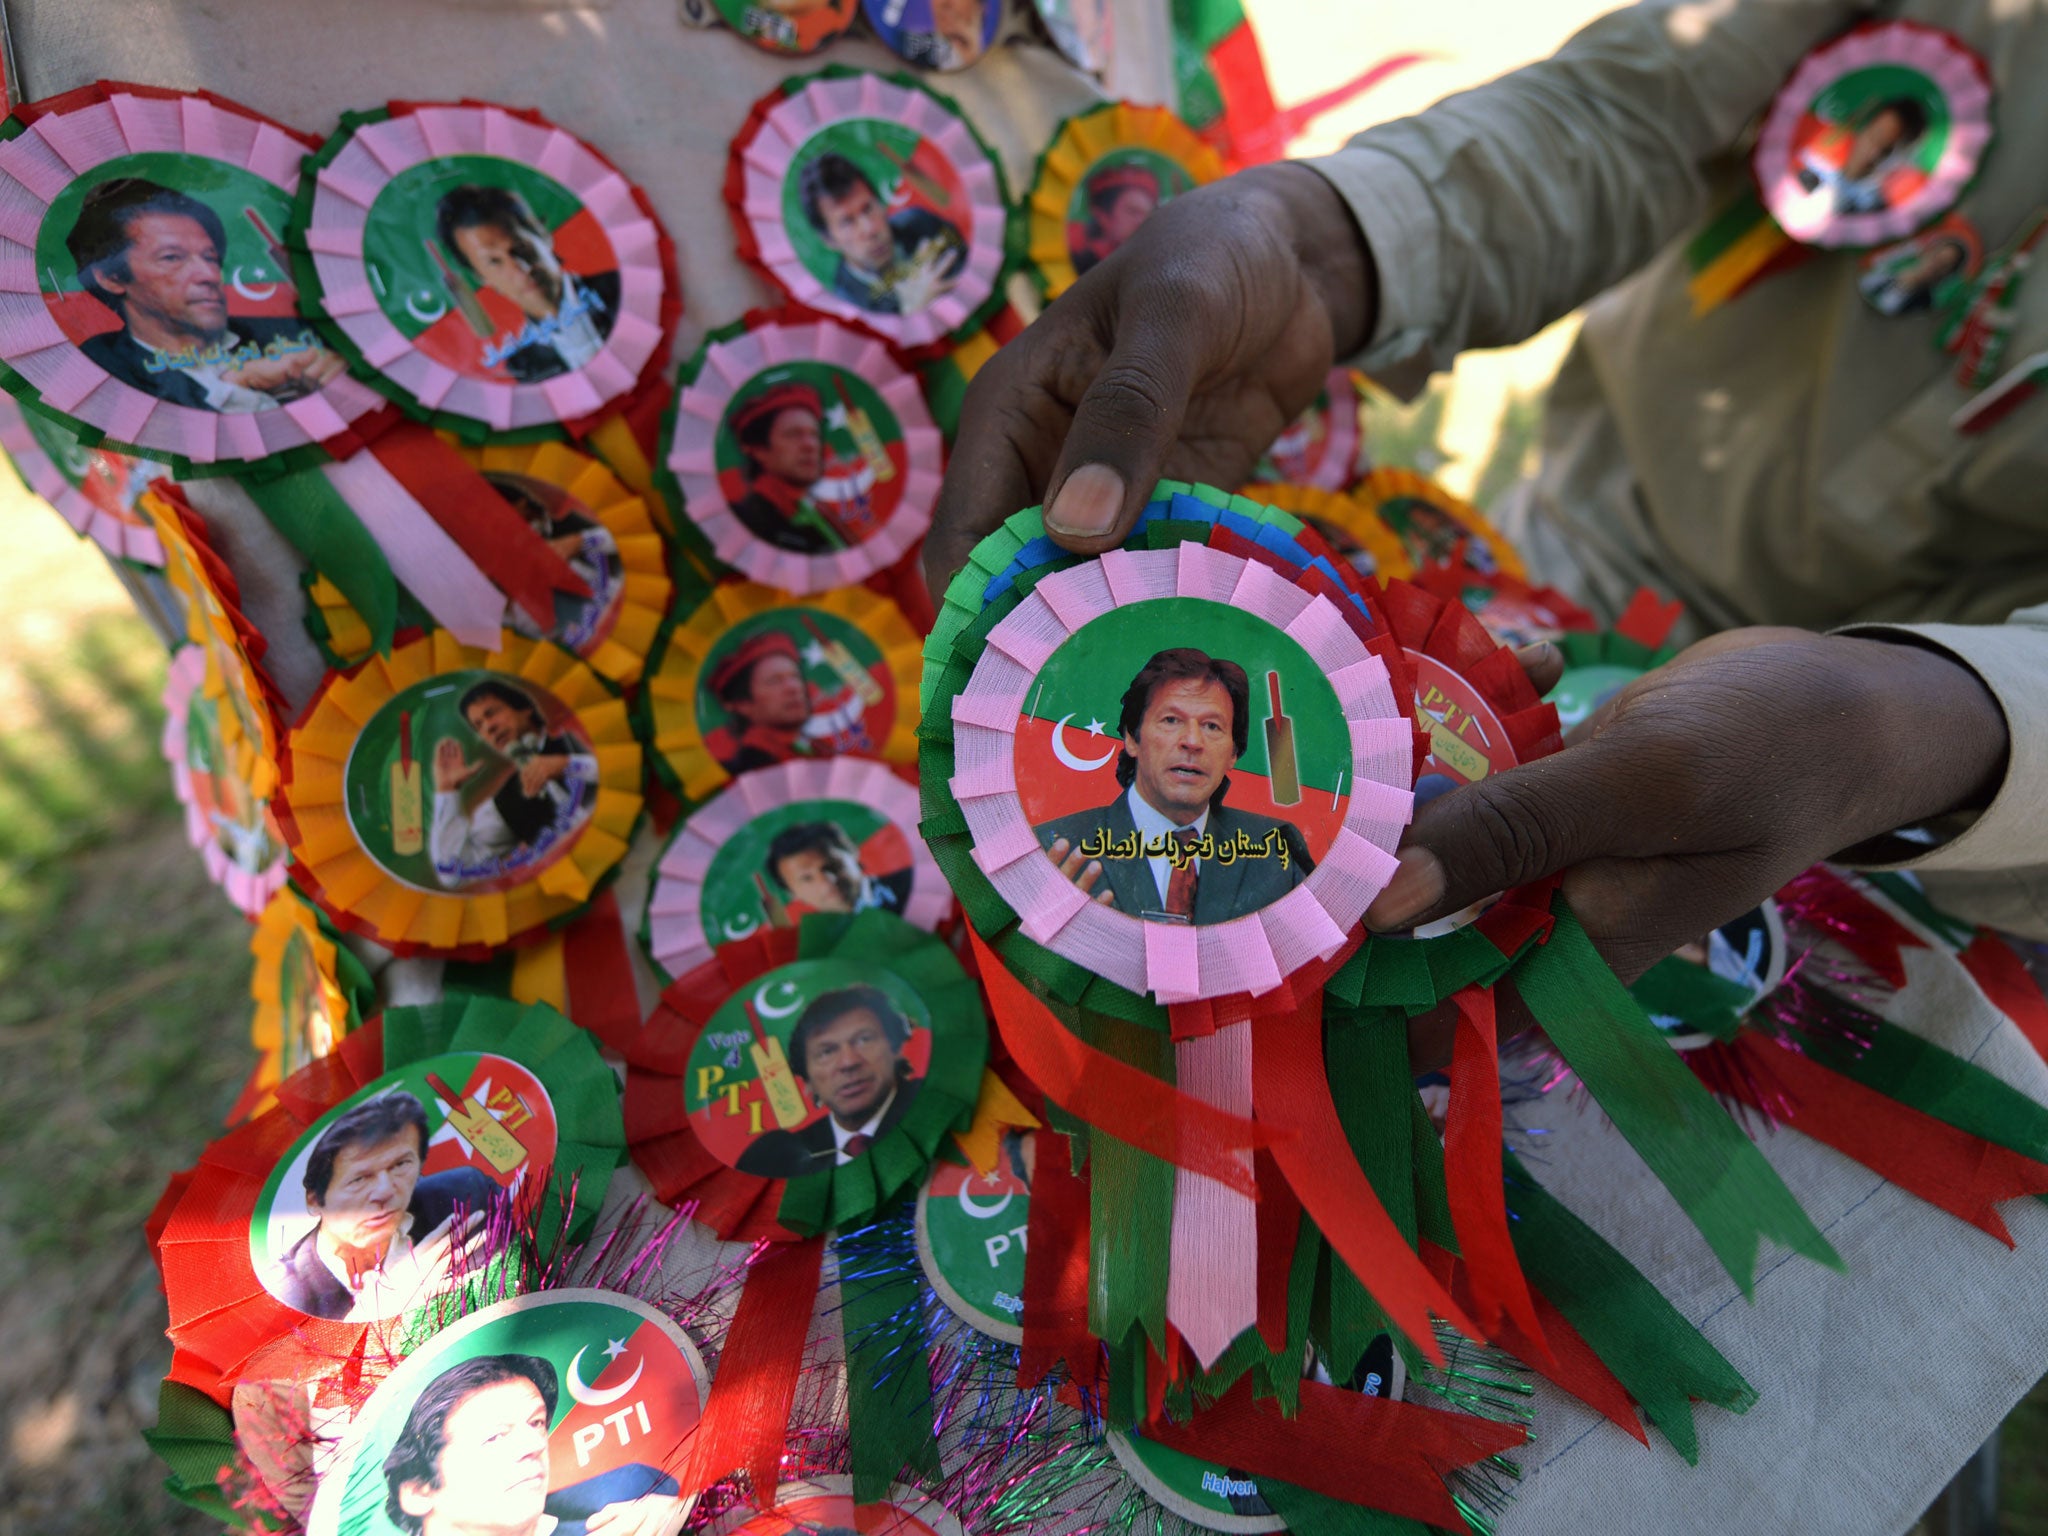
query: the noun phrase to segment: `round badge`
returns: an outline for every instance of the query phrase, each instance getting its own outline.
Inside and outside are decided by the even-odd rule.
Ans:
[[[1001,0],[862,0],[863,13],[879,39],[895,53],[918,67],[941,71],[963,70],[979,61],[994,45],[1004,12]]]
[[[0,162],[15,199],[8,232],[22,243],[10,247],[43,301],[34,324],[25,313],[0,343],[10,389],[120,448],[189,466],[238,466],[328,442],[379,405],[376,394],[347,377],[344,361],[301,315],[283,239],[309,140],[220,97],[105,84],[18,111],[5,125]]]
[[[251,938],[253,965],[250,988],[255,1007],[251,1029],[252,1042],[262,1059],[261,1084],[271,1085],[330,1053],[360,1022],[350,989],[344,989],[341,973],[345,966],[359,982],[368,978],[321,926],[316,909],[287,889],[277,892],[257,919]]]
[[[1009,256],[1009,202],[999,162],[955,107],[910,79],[835,68],[789,80],[759,103],[733,146],[726,189],[743,255],[794,301],[909,348],[928,348],[981,324],[1002,302],[1000,287]]]
[[[1588,719],[1605,703],[1630,682],[1642,675],[1642,668],[1610,663],[1594,663],[1566,669],[1546,699],[1557,707],[1560,730],[1569,731]]]
[[[1862,298],[1881,315],[1890,318],[1931,309],[1946,309],[1963,297],[1982,266],[1984,252],[1981,235],[1969,220],[1952,211],[1931,227],[1911,237],[1873,251],[1863,259],[1858,286]]]
[[[11,397],[0,397],[0,442],[29,490],[45,501],[82,536],[92,539],[108,556],[159,569],[165,557],[150,520],[136,505],[139,495],[165,473],[157,464],[102,449],[85,447],[70,430],[40,412],[27,410]]]
[[[676,476],[686,513],[719,561],[762,583],[799,595],[849,585],[898,562],[926,532],[940,483],[944,447],[914,377],[873,340],[826,319],[760,315],[713,335],[685,369],[669,435],[667,469]]]
[[[1426,477],[1404,469],[1376,469],[1358,484],[1352,498],[1390,528],[1417,569],[1446,564],[1463,564],[1485,577],[1499,571],[1526,581],[1521,558],[1477,509]]]
[[[1048,297],[1056,297],[1126,241],[1161,203],[1225,174],[1221,158],[1175,115],[1166,109],[1111,101],[1064,120],[1039,160],[1028,202],[1028,252],[1035,274]]]
[[[929,931],[936,928],[953,907],[949,891],[917,832],[920,809],[916,788],[879,763],[844,756],[827,761],[796,760],[750,771],[678,826],[656,869],[642,934],[650,957],[666,977],[682,976],[710,959],[716,947],[772,928],[793,929],[809,914],[890,911]]]
[[[711,0],[727,24],[741,36],[772,53],[810,54],[849,30],[860,13],[860,0]]]
[[[1261,1492],[1257,1478],[1235,1468],[1209,1462],[1150,1440],[1137,1433],[1111,1429],[1106,1438],[1124,1472],[1162,1506],[1200,1528],[1236,1536],[1252,1536],[1287,1529]],[[1367,1347],[1354,1375],[1343,1386],[1366,1395],[1400,1400],[1405,1386],[1405,1369],[1390,1336],[1380,1335]],[[1312,1364],[1310,1375],[1327,1383],[1327,1373]]]
[[[1349,368],[1333,368],[1311,406],[1276,438],[1255,470],[1255,478],[1340,491],[1347,489],[1368,473],[1370,465],[1363,425],[1366,396],[1361,376]]]
[[[550,644],[507,637],[502,651],[483,654],[438,631],[328,680],[289,739],[280,817],[309,890],[337,920],[390,947],[468,952],[500,945],[574,912],[622,855],[640,808],[640,755],[621,703],[582,663]]]
[[[918,1198],[915,1215],[916,1246],[923,1272],[947,1307],[981,1333],[1006,1343],[1021,1344],[1026,1238],[1037,1147],[1035,1132],[1012,1129],[998,1140],[996,1167],[986,1175],[968,1164],[938,1163]]]
[[[593,149],[534,114],[472,103],[400,106],[354,117],[308,161],[316,173],[302,194],[294,237],[307,248],[299,268],[316,312],[378,387],[425,419],[504,433],[585,421],[621,407],[663,348],[677,309],[665,238],[645,197]]]
[[[285,883],[287,853],[267,796],[256,789],[258,776],[275,781],[274,768],[259,766],[261,731],[252,721],[257,705],[245,696],[236,677],[211,664],[206,648],[189,645],[178,650],[169,667],[164,696],[165,723],[162,741],[177,796],[184,809],[189,840],[202,854],[210,876],[246,916],[257,917]]]
[[[1382,581],[1413,575],[1414,565],[1405,545],[1385,524],[1344,492],[1300,483],[1258,483],[1245,487],[1245,496],[1293,514],[1322,537],[1356,574]]]
[[[693,1341],[668,1316],[634,1297],[597,1289],[560,1289],[521,1296],[492,1305],[433,1335],[380,1384],[354,1420],[321,1482],[306,1527],[317,1536],[416,1536],[444,1531],[583,1532],[602,1513],[601,1528],[628,1536],[652,1536],[679,1528],[697,1496],[675,1480],[707,1399],[710,1375]]]
[[[1867,248],[1910,235],[1952,207],[1976,175],[1993,135],[1991,82],[1985,63],[1952,34],[1917,23],[1897,20],[1866,23],[1809,52],[1773,100],[1761,129],[1751,163],[1765,207],[1793,241],[1830,248]]]
[[[1032,0],[1033,6],[1055,48],[1076,67],[1099,76],[1106,72],[1114,49],[1114,12],[1107,0]]]
[[[863,588],[844,588],[799,600],[765,587],[730,582],[715,589],[697,611],[673,628],[651,669],[643,691],[657,767],[692,800],[703,798],[736,774],[795,760],[854,754],[907,763],[916,760],[917,683],[921,654],[917,635],[893,603]]]
[[[821,1476],[814,1480],[783,1482],[774,1491],[774,1510],[762,1513],[743,1506],[713,1528],[714,1536],[856,1536],[967,1536],[963,1526],[942,1504],[906,1484],[892,1486],[884,1499],[856,1505],[851,1477]]]
[[[893,973],[847,959],[801,959],[776,968],[724,1002],[708,1021],[690,1055],[684,1085],[684,1110],[703,1150],[731,1169],[766,1179],[794,1179],[862,1158],[874,1142],[896,1128],[913,1106],[932,1062],[932,1021],[921,995]]]
[[[250,1263],[265,1292],[295,1312],[332,1321],[377,1322],[397,1316],[448,1286],[493,1202],[531,1200],[538,1193],[534,1176],[552,1167],[557,1145],[557,1120],[551,1100],[536,1075],[519,1063],[490,1054],[456,1053],[422,1059],[375,1081],[316,1120],[270,1172],[249,1227]]]
[[[529,447],[495,446],[465,453],[484,478],[590,589],[588,597],[554,592],[554,622],[545,631],[518,603],[507,603],[505,625],[528,640],[545,639],[585,661],[604,678],[623,687],[637,680],[667,608],[672,586],[664,543],[643,499],[628,489],[603,462],[558,443]]]
[[[1701,1011],[1741,1018],[1784,983],[1790,955],[1783,917],[1776,900],[1771,899],[1710,933],[1704,939],[1683,945],[1661,966],[1680,966],[1724,985],[1707,984],[1696,1000]],[[1676,1050],[1687,1051],[1715,1044],[1717,1036],[1695,1028],[1696,1013],[1672,995],[1679,984],[1675,978],[1652,977],[1648,972],[1638,987],[1649,985],[1651,993],[1644,1003],[1651,1019]]]
[[[957,771],[950,784],[972,836],[975,858],[1031,939],[1134,992],[1154,992],[1165,1002],[1269,990],[1293,970],[1334,950],[1391,872],[1391,851],[1410,808],[1408,761],[1394,745],[1410,731],[1385,671],[1328,598],[1306,594],[1264,565],[1194,545],[1119,552],[1048,575],[989,633],[987,647],[952,708]]]

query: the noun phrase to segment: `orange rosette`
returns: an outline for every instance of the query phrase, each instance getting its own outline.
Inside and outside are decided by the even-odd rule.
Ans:
[[[1323,536],[1334,552],[1346,560],[1360,575],[1372,576],[1382,582],[1412,576],[1417,566],[1401,538],[1380,518],[1347,493],[1304,484],[1263,482],[1243,486],[1242,496],[1293,514]]]
[[[624,704],[585,663],[555,645],[502,632],[497,652],[471,648],[438,629],[327,679],[286,741],[278,817],[307,893],[339,924],[399,953],[478,958],[567,922],[589,902],[624,855],[643,806],[643,757]]]
[[[1382,468],[1372,471],[1352,489],[1352,498],[1379,519],[1404,547],[1417,569],[1441,563],[1463,563],[1484,574],[1497,570],[1525,582],[1528,573],[1517,551],[1474,507],[1429,478],[1407,470]]]

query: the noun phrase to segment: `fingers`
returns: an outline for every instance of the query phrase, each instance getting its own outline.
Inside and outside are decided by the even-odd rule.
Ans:
[[[1551,875],[1591,857],[1621,850],[1632,806],[1640,807],[1640,798],[1616,793],[1599,743],[1588,743],[1446,793],[1421,808],[1403,845],[1396,875],[1365,914],[1368,927],[1380,931],[1409,928],[1460,910],[1495,893]]]
[[[1565,658],[1558,646],[1549,642],[1537,642],[1515,648],[1514,655],[1539,697],[1547,694],[1557,685],[1564,672]]]
[[[966,563],[975,545],[1011,514],[1034,503],[1069,420],[1052,389],[1062,350],[1094,345],[1055,305],[987,362],[976,375],[963,401],[958,431],[924,547],[925,578],[935,601],[943,601],[947,584]]]

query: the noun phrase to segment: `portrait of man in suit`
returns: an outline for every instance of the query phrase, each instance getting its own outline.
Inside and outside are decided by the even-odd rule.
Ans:
[[[84,355],[115,379],[171,404],[221,413],[263,412],[308,395],[345,373],[345,365],[306,321],[291,316],[230,317],[223,271],[228,241],[221,216],[203,201],[137,176],[104,181],[87,192],[65,242],[84,290],[121,319],[120,328],[96,334],[80,344]]]
[[[901,914],[910,893],[914,872],[910,866],[874,875],[865,868],[860,850],[846,830],[834,821],[814,821],[795,824],[776,834],[763,861],[768,878],[785,899],[792,924],[810,912],[853,913],[883,908]]]
[[[1301,831],[1286,821],[1227,806],[1228,772],[1246,751],[1249,729],[1249,680],[1241,665],[1188,646],[1156,652],[1137,673],[1122,698],[1119,726],[1123,740],[1115,771],[1123,792],[1106,805],[1055,818],[1034,828],[1041,845],[1069,880],[1094,900],[1145,920],[1209,925],[1247,914],[1276,901],[1304,880],[1315,866]],[[1210,847],[1258,845],[1270,854],[1201,857],[1205,837]]]
[[[790,1071],[801,1081],[811,1101],[828,1113],[797,1131],[772,1131],[755,1139],[740,1157],[739,1170],[767,1177],[793,1177],[851,1163],[902,1121],[922,1084],[904,1054],[913,1025],[887,993],[871,985],[851,985],[819,994],[806,1005],[785,1047]]]
[[[500,366],[518,383],[548,380],[586,366],[603,348],[617,319],[621,279],[616,271],[582,274],[568,272],[554,246],[553,235],[520,193],[503,187],[463,184],[442,195],[436,207],[436,235],[467,277],[507,301],[523,317],[519,329],[499,338],[486,348],[485,363]]]
[[[846,157],[828,151],[803,167],[799,193],[808,222],[836,259],[830,289],[837,296],[863,310],[877,314],[906,315],[918,313],[954,287],[967,263],[967,243],[958,226],[923,207],[904,207],[894,212],[866,172]]]
[[[417,1096],[396,1087],[343,1113],[321,1134],[308,1157],[302,1178],[306,1208],[317,1224],[291,1244],[265,1281],[266,1290],[290,1307],[314,1318],[372,1321],[393,1315],[447,1277],[456,1251],[475,1231],[501,1186],[479,1169],[459,1168],[421,1177],[428,1141],[425,1110]]]
[[[430,850],[437,878],[449,889],[502,876],[531,864],[535,857],[587,821],[594,804],[598,764],[589,746],[565,732],[549,733],[540,705],[522,687],[488,676],[470,687],[460,702],[460,712],[469,729],[503,761],[494,773],[489,758],[471,759],[455,737],[443,737],[433,757],[434,798]]]

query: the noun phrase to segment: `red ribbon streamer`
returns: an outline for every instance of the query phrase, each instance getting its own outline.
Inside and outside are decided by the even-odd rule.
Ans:
[[[1049,1130],[1039,1132],[1026,1235],[1026,1262],[1021,1323],[1023,1336],[1018,1378],[1019,1390],[1036,1388],[1054,1366],[1064,1359],[1073,1384],[1088,1396],[1100,1394],[1104,1353],[1088,1327],[1088,1274],[1090,1235],[1088,1183],[1072,1171],[1069,1139]]]
[[[2003,939],[1989,931],[1981,931],[1959,957],[1962,965],[1994,1007],[2011,1019],[2043,1058],[2048,1060],[2048,1002],[2033,975]]]
[[[1254,1020],[1254,1114],[1258,1120],[1287,1135],[1275,1139],[1270,1150],[1309,1216],[1389,1318],[1432,1361],[1442,1367],[1445,1358],[1428,1319],[1433,1312],[1475,1339],[1480,1335],[1427,1270],[1388,1215],[1348,1145],[1329,1093],[1321,1035],[1321,994],[1315,994],[1292,1016]]]
[[[1742,1054],[1747,1071],[1729,1074],[1728,1090],[1764,1113],[1837,1150],[1913,1194],[2013,1246],[2011,1235],[1994,1207],[2000,1201],[2048,1192],[2048,1166],[1969,1134],[1836,1073],[1798,1051],[1746,1031],[1730,1047]],[[1783,1098],[1765,1106],[1758,1079],[1783,1087]]]
[[[1054,1103],[1130,1145],[1175,1166],[1205,1175],[1238,1193],[1258,1198],[1253,1176],[1233,1154],[1276,1142],[1273,1130],[1212,1107],[1076,1038],[1037,996],[1016,980],[972,929],[970,938],[1003,1043],[1016,1063]]]
[[[1537,1353],[1518,1352],[1531,1366],[1550,1363],[1542,1328],[1510,1236],[1501,1169],[1502,1123],[1494,998],[1489,987],[1462,988],[1452,999],[1457,1014],[1445,1141],[1445,1168],[1450,1212],[1472,1293],[1474,1321],[1499,1343],[1504,1318]]]
[[[789,1422],[820,1278],[824,1241],[822,1236],[770,1249],[752,1265],[719,1361],[705,1412],[693,1436],[687,1466],[679,1480],[685,1489],[703,1489],[738,1468],[746,1471],[762,1498],[770,1498],[778,1482]]]
[[[1288,1341],[1288,1306],[1290,1286],[1301,1217],[1301,1205],[1269,1150],[1254,1153],[1254,1171],[1262,1196],[1256,1211],[1257,1270],[1257,1330],[1266,1347],[1277,1354],[1285,1349]]]
[[[1445,1474],[1526,1442],[1526,1428],[1367,1395],[1311,1381],[1302,1382],[1299,1415],[1285,1418],[1276,1403],[1256,1401],[1246,1378],[1186,1424],[1149,1420],[1143,1431],[1146,1438],[1199,1459],[1436,1526],[1463,1530],[1464,1521],[1443,1482]]]
[[[590,589],[475,468],[426,427],[408,422],[380,435],[369,448],[379,462],[462,548],[486,577],[547,631],[555,624],[554,592],[589,598]]]
[[[616,1051],[635,1038],[643,1022],[629,952],[614,891],[607,888],[592,902],[587,911],[564,931],[562,952],[570,1019]]]

